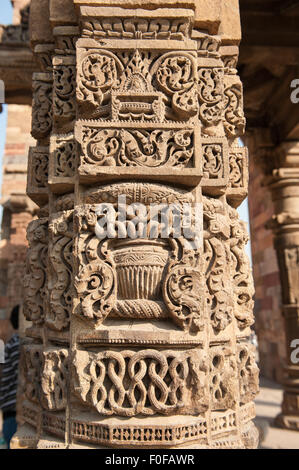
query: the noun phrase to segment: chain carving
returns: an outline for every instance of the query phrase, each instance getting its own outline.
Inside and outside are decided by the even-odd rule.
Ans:
[[[75,355],[74,364],[77,381],[76,391],[83,401],[96,408],[99,413],[105,416],[109,416],[115,414],[128,417],[140,414],[149,416],[157,413],[162,414],[172,414],[178,412],[182,414],[190,414],[190,405],[195,415],[207,408],[207,398],[202,395],[206,385],[206,373],[207,369],[206,358],[199,352],[187,352],[147,350],[143,350],[136,352],[128,350],[126,351],[106,351],[95,354],[79,351]]]
[[[222,347],[213,347],[210,351],[210,393],[212,401],[212,409],[215,410],[234,408],[238,391],[238,387],[236,379],[237,375],[237,364],[235,358],[231,349],[224,346]]]

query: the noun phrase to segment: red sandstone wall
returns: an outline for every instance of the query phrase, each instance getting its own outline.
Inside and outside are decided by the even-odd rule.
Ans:
[[[29,211],[13,205],[12,200],[12,194],[18,194],[20,201],[26,201],[27,156],[29,147],[34,141],[30,135],[31,125],[31,106],[9,105],[8,110],[5,151],[4,149],[2,176],[1,204],[5,207],[1,223],[2,237],[0,244],[0,313],[2,317],[9,315],[10,311],[13,306],[22,302],[22,285],[23,281],[25,260],[27,247],[26,230],[28,223],[32,220],[32,216]]]
[[[31,127],[31,106],[13,105],[8,105],[7,129],[6,136],[6,142],[3,163],[2,197],[9,196],[12,192],[26,193],[27,163],[27,158],[29,146],[34,141],[30,135]]]
[[[282,363],[285,356],[285,342],[283,320],[280,308],[281,296],[281,292],[279,274],[276,254],[273,244],[273,240],[272,231],[265,229],[265,223],[273,216],[273,206],[270,193],[267,188],[262,186],[262,181],[263,177],[262,170],[253,163],[253,158],[251,158],[249,168],[250,175],[249,184],[249,208],[253,270],[256,294],[255,295],[255,315],[256,319],[255,330],[258,336],[261,374],[270,379],[280,381],[282,370]]]

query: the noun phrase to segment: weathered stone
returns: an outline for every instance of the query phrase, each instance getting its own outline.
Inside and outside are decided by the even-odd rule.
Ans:
[[[50,43],[53,41],[53,37],[49,19],[50,19],[49,0],[31,0],[30,7],[30,38],[33,45],[40,43]]]
[[[63,25],[63,26],[71,24],[77,24],[77,19],[74,6],[73,0],[50,0],[49,8],[50,14],[50,21],[53,26]]]

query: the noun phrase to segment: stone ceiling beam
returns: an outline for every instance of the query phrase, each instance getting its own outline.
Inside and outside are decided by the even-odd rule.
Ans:
[[[32,98],[32,73],[37,70],[37,64],[29,47],[24,46],[20,47],[15,47],[0,43],[0,79],[4,81],[5,85],[5,102],[8,104],[31,104]]]
[[[242,24],[242,32],[243,36],[242,45],[260,45],[272,47],[276,47],[287,46],[291,47],[299,43],[298,16],[286,16],[275,14],[270,15],[268,14],[252,15],[246,12],[244,12]]]
[[[245,0],[240,2],[242,33],[243,37],[240,48],[239,72],[244,85],[244,98],[245,112],[249,128],[261,126],[271,128],[276,140],[281,141],[291,138],[298,138],[299,106],[291,102],[290,96],[292,91],[290,87],[292,80],[299,77],[299,34],[298,30],[299,12],[296,8],[298,2],[258,1]],[[288,7],[282,13],[282,6]]]
[[[290,0],[288,1],[287,1],[279,7],[280,12],[282,13],[286,12],[290,12],[294,10],[294,8],[298,8],[299,6],[299,1],[297,0]]]

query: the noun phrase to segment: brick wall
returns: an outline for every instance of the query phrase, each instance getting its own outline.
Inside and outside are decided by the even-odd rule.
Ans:
[[[29,147],[34,141],[30,135],[31,125],[31,107],[22,105],[8,105],[8,111],[5,148],[3,157],[2,190],[2,194],[1,203],[3,207],[3,213],[1,225],[0,258],[0,313],[2,317],[9,316],[12,306],[22,303],[24,270],[27,246],[26,233],[27,224],[32,220],[32,214],[28,208],[28,199],[25,195],[26,191],[27,169],[27,160]]]
[[[268,189],[262,186],[263,173],[261,169],[253,163],[253,158],[250,158],[249,170],[250,174],[249,185],[249,208],[253,270],[256,294],[255,295],[255,316],[256,320],[255,327],[259,342],[259,353],[261,374],[270,379],[280,381],[282,372],[282,366],[285,355],[285,341],[283,320],[280,307],[281,299],[281,291],[278,266],[276,254],[273,244],[273,238],[271,230],[265,229],[265,223],[273,216],[273,206],[270,193]]]
[[[26,193],[27,165],[27,159],[29,146],[33,144],[34,141],[30,135],[31,125],[31,107],[23,105],[8,105],[6,140],[3,162],[2,196],[2,198],[9,195],[14,192]]]

